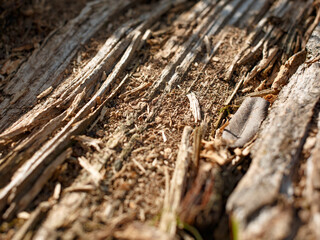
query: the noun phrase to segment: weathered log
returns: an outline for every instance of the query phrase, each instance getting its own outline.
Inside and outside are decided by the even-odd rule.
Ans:
[[[96,56],[82,70],[78,76],[66,79],[60,83],[43,89],[36,97],[40,103],[3,132],[0,137],[0,144],[7,149],[6,156],[0,164],[0,187],[4,187],[0,192],[0,208],[6,211],[4,217],[9,218],[19,211],[27,207],[31,200],[35,198],[57,166],[68,155],[64,151],[73,139],[83,140],[73,137],[86,129],[90,131],[100,127],[96,123],[105,116],[106,105],[124,83],[128,83],[126,93],[120,93],[120,99],[113,102],[121,108],[127,103],[130,107],[134,105],[138,107],[123,113],[134,113],[131,124],[118,132],[110,131],[113,142],[107,143],[102,151],[106,156],[99,155],[87,159],[90,165],[82,164],[94,177],[95,185],[88,185],[87,181],[92,182],[85,171],[81,171],[75,181],[69,188],[62,191],[62,197],[38,228],[36,239],[54,238],[63,233],[58,229],[65,229],[69,233],[94,215],[96,208],[85,201],[97,197],[93,193],[101,193],[98,185],[103,185],[101,178],[108,178],[109,173],[115,170],[115,164],[107,167],[103,165],[109,160],[124,163],[118,169],[124,170],[129,161],[139,175],[149,174],[144,161],[129,156],[136,143],[142,145],[140,151],[149,151],[152,146],[145,146],[143,135],[136,129],[145,129],[155,123],[159,124],[157,128],[165,141],[175,145],[164,132],[162,122],[153,121],[151,117],[157,111],[162,113],[164,104],[154,98],[160,90],[165,89],[164,93],[157,95],[164,101],[170,99],[168,94],[181,79],[198,56],[204,42],[207,48],[207,54],[202,71],[209,66],[213,56],[228,46],[225,36],[229,37],[231,28],[226,28],[227,25],[245,26],[253,22],[247,29],[254,32],[252,40],[238,60],[234,68],[241,76],[234,79],[247,79],[253,81],[273,69],[273,65],[280,59],[285,61],[296,46],[300,47],[295,26],[300,25],[303,14],[310,4],[310,0],[305,2],[282,0],[272,3],[268,0],[259,1],[245,0],[201,1],[174,20],[172,25],[152,34],[155,39],[162,34],[161,43],[167,41],[155,55],[161,59],[170,59],[157,81],[146,75],[147,80],[131,81],[141,71],[125,69],[131,62],[132,57],[141,47],[146,38],[150,36],[151,30],[147,30],[161,15],[169,10],[175,14],[186,7],[170,10],[171,6],[186,0],[165,0],[154,4],[155,8],[144,14],[121,25],[104,44]],[[173,203],[169,213],[165,211],[163,217],[170,215],[167,222],[161,226],[173,236],[176,234],[177,214],[187,223],[194,223],[198,226],[211,227],[219,222],[225,201],[224,187],[233,188],[233,184],[225,185],[220,180],[221,171],[234,158],[228,158],[232,151],[224,149],[219,156],[200,155],[200,135],[195,133],[196,137],[194,160],[195,169],[191,170],[192,180],[196,179],[183,202],[183,210],[180,215],[178,209],[183,193],[182,185],[171,187],[176,190],[169,191],[164,202],[168,205],[170,197]],[[152,218],[134,210],[137,216],[116,221],[104,232],[101,238],[106,238],[111,236],[129,238],[130,231],[143,230],[143,227],[134,225],[120,226],[136,218],[143,220]],[[180,136],[181,121],[177,124],[171,121],[168,125],[176,131],[175,137]],[[161,169],[169,180],[167,169],[173,170],[173,160],[164,168],[159,167],[154,173]],[[168,237],[152,228],[147,228],[149,236]],[[127,70],[130,71],[110,96],[111,90]],[[274,23],[273,15],[285,19],[283,26]],[[237,165],[246,156],[237,148]],[[199,91],[199,107],[207,95]],[[160,193],[157,199],[157,206],[161,206],[162,190],[159,184]],[[241,83],[229,100],[229,105],[241,87]],[[135,57],[135,65],[142,69],[141,61]],[[178,179],[182,179],[189,173],[184,169]],[[13,100],[22,101],[24,96],[17,94]],[[194,84],[196,89],[203,84],[196,80]],[[149,91],[143,97],[141,92],[151,86]],[[202,114],[197,106],[196,119]],[[148,55],[148,47],[139,52]],[[117,172],[111,179],[117,179],[121,175]],[[104,196],[103,202],[110,201],[109,196]],[[208,162],[199,161],[200,157],[207,158]],[[25,229],[31,229],[30,222],[25,225]],[[288,49],[281,51],[285,44],[289,45]],[[210,40],[216,43],[211,49]],[[242,66],[248,67],[247,71],[242,71]],[[294,9],[298,9],[291,16],[290,12]],[[150,60],[149,70],[154,67]],[[188,3],[188,7],[194,5],[193,1]],[[207,86],[214,83],[206,80]],[[290,219],[290,210],[285,216]],[[242,31],[242,38],[248,32]],[[108,151],[113,151],[112,159]],[[101,157],[100,163],[94,161]],[[12,176],[12,183],[7,184]],[[108,225],[109,219],[103,221]],[[19,237],[28,231],[24,230]],[[256,25],[262,17],[263,21]],[[140,117],[143,114],[149,118]],[[151,28],[156,29],[160,24]],[[229,38],[232,46],[233,39]],[[220,156],[221,162],[216,161]],[[177,179],[176,173],[172,178]],[[270,50],[274,45],[276,49]]]
[[[74,102],[65,112],[54,119],[35,135],[30,137],[31,142],[23,142],[6,160],[6,164],[2,166],[1,177],[6,180],[1,184],[5,184],[9,179],[8,175],[12,174],[12,169],[16,169],[19,165],[25,162],[20,168],[17,174],[12,177],[11,182],[4,187],[1,191],[0,209],[3,209],[8,203],[10,205],[3,217],[7,218],[12,216],[18,210],[22,210],[37,194],[45,183],[43,180],[34,192],[27,197],[23,197],[28,191],[28,186],[31,182],[35,181],[46,165],[51,163],[60,151],[66,148],[70,142],[71,136],[84,130],[89,124],[93,122],[99,113],[110,98],[103,101],[105,95],[109,89],[126,67],[135,53],[146,39],[141,40],[142,36],[141,31],[145,32],[150,25],[170,8],[177,1],[165,0],[157,10],[143,15],[136,22],[144,21],[124,39],[117,44],[122,46],[121,50],[115,48],[111,49],[110,41],[116,43],[117,41],[124,33],[123,29],[127,29],[132,25],[132,21],[122,26],[118,32],[118,39],[116,39],[112,36],[85,69],[80,79],[76,79],[76,87],[74,91],[78,92],[79,82],[91,81],[101,74],[107,64],[109,68],[114,64],[118,57],[123,53],[122,57],[117,62],[112,71],[104,81],[100,87],[83,107],[77,109],[80,102],[87,91],[91,90],[80,84],[80,88],[82,93],[75,96]],[[60,120],[66,120],[70,118],[66,125],[51,139],[44,143],[46,139],[45,135],[49,136],[61,126]],[[38,146],[44,145],[39,149],[34,145],[25,154],[22,150],[34,143]],[[25,124],[30,124],[30,121],[22,122],[17,123],[18,129],[22,124],[22,129]],[[62,104],[66,96],[62,93],[60,104]],[[2,138],[8,137],[8,133],[3,133]],[[49,108],[57,106],[56,102],[53,103]],[[108,56],[112,60],[112,64],[110,64]],[[73,118],[74,112],[77,112]],[[36,142],[42,139],[42,142]],[[76,96],[80,96],[79,100]],[[106,56],[104,55],[109,52]]]
[[[292,203],[292,179],[294,172],[294,166],[298,163],[300,154],[308,132],[311,120],[314,114],[314,110],[320,98],[320,62],[318,61],[310,65],[306,64],[300,66],[296,73],[292,76],[288,85],[281,91],[268,116],[262,126],[262,130],[259,135],[252,152],[252,163],[249,170],[230,197],[228,201],[227,208],[232,217],[234,224],[239,225],[239,234],[242,239],[250,239],[254,238],[265,239],[282,239],[291,236],[295,232],[290,228],[294,223],[294,209]],[[310,46],[308,51],[316,51]]]
[[[0,130],[1,132],[12,123],[17,120],[19,116],[23,113],[22,109],[29,108],[36,103],[38,95],[49,87],[55,84],[60,75],[65,69],[78,50],[80,46],[84,43],[106,22],[113,16],[124,8],[129,6],[130,1],[111,1],[101,0],[89,3],[76,18],[71,21],[65,26],[49,35],[39,50],[35,51],[28,61],[22,65],[12,81],[7,83],[3,88],[4,93],[10,95],[10,98],[6,98],[1,102],[0,107],[1,116],[0,119]]]
[[[311,228],[316,239],[320,239],[320,206],[319,202],[320,192],[320,164],[319,160],[320,152],[320,128],[319,113],[318,118],[317,128],[318,132],[316,136],[316,141],[310,157],[307,159],[306,168],[306,183],[305,196],[310,206],[310,214],[309,227]]]
[[[42,170],[45,164],[50,163],[55,154],[64,149],[70,142],[70,137],[75,134],[83,130],[91,122],[92,122],[99,112],[97,110],[90,114],[91,108],[95,106],[98,97],[102,97],[106,92],[111,83],[117,78],[119,74],[128,63],[135,52],[137,47],[140,43],[141,33],[137,32],[132,43],[128,48],[121,59],[115,67],[113,71],[102,85],[93,98],[84,106],[80,109],[76,116],[71,119],[65,127],[42,147],[23,165],[21,167],[17,175],[13,177],[10,183],[0,191],[0,208],[2,210],[8,200],[11,205],[8,209],[8,212],[3,215],[9,218],[17,210],[18,204],[15,202],[24,195],[24,191],[29,191],[25,187],[37,178],[37,177]],[[85,118],[86,114],[90,117]],[[8,199],[10,193],[11,195],[10,199]]]

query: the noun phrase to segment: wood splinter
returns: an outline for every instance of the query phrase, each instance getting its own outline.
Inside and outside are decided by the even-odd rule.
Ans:
[[[192,92],[188,94],[187,95],[187,96],[190,102],[190,108],[195,120],[195,124],[196,123],[201,121],[201,115],[199,102],[194,93]]]

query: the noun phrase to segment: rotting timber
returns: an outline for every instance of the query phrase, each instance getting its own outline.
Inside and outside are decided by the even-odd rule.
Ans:
[[[204,1],[166,0],[159,1],[97,0],[87,4],[78,16],[50,34],[32,54],[13,71],[7,70],[12,60],[2,61],[0,89],[2,95],[0,105],[1,114],[0,125],[0,185],[1,237],[17,239],[55,239],[59,238],[102,239],[113,237],[121,239],[147,239],[194,238],[223,239],[240,234],[240,239],[276,239],[295,238],[307,231],[310,236],[319,236],[316,218],[318,214],[316,199],[318,195],[316,154],[319,140],[316,119],[318,103],[318,56],[313,55],[317,48],[317,25],[320,17],[317,1],[300,1],[236,0]],[[220,138],[231,116],[246,96],[263,97],[271,103],[268,116],[257,136],[241,148],[232,148]],[[100,41],[86,60],[82,60],[93,41]],[[290,193],[307,187],[307,195]],[[308,180],[306,185],[299,185],[298,176]],[[301,198],[310,205],[310,211],[305,211]],[[300,173],[297,169],[308,168],[307,174]],[[233,232],[228,227],[228,215],[232,226]],[[306,146],[308,137],[313,144]],[[273,225],[281,222],[278,228]]]

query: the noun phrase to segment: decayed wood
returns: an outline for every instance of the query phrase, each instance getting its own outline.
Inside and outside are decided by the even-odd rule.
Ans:
[[[114,36],[111,36],[93,59],[85,66],[83,71],[74,79],[68,80],[60,86],[56,92],[44,104],[35,107],[4,132],[0,136],[4,143],[10,143],[14,137],[28,130],[29,131],[36,127],[40,129],[31,134],[23,141],[14,148],[10,152],[6,157],[1,160],[0,173],[1,184],[8,182],[14,170],[22,164],[33,152],[37,151],[42,144],[52,133],[56,129],[65,125],[65,120],[72,116],[85,96],[89,86],[93,82],[97,80],[97,76],[101,74],[102,70],[110,69],[128,45],[133,35],[128,36],[116,45],[119,40],[133,23],[122,25],[119,30],[115,32]],[[68,109],[55,117],[57,113],[56,109],[60,106],[68,106],[68,101],[72,101]],[[71,82],[70,86],[67,85]]]
[[[208,162],[201,162],[199,168],[195,177],[190,184],[191,184],[187,192],[182,200],[179,213],[179,217],[181,222],[189,224],[195,226],[199,229],[211,228],[213,226],[218,223],[223,209],[223,201],[221,196],[223,188],[223,183],[221,177],[221,168],[216,164]]]
[[[237,7],[250,6],[259,9],[262,13],[267,11],[271,4],[266,1],[262,5],[256,6],[251,0],[243,1],[220,1],[218,4],[211,7],[213,9],[206,13],[206,17],[197,28],[193,31],[193,35],[186,41],[180,49],[176,49],[177,52],[171,61],[163,71],[158,81],[154,82],[148,96],[151,100],[155,93],[163,88],[166,82],[165,92],[171,91],[173,87],[182,77],[195,59],[204,41],[205,37],[215,35],[227,24],[241,23],[245,25],[246,21],[253,21],[251,12],[251,19],[245,17],[250,9],[237,11]],[[293,28],[302,18],[305,11],[311,5],[311,1],[304,3],[287,4],[289,1],[279,1],[273,7],[268,14],[260,20],[256,28],[249,36],[246,44],[243,50],[241,50],[234,63],[229,71],[227,79],[231,79],[233,72],[237,66],[241,66],[251,60],[255,60],[262,51],[262,47],[265,46],[266,58],[262,60],[260,65],[247,77],[256,75],[267,68],[271,69],[274,63],[282,54],[277,55],[277,49],[270,51],[269,46],[276,43],[282,46],[287,43],[277,42],[283,35],[283,30]],[[229,105],[246,79],[242,78],[237,84],[233,93],[225,102],[225,105]],[[281,29],[275,28],[273,22],[268,20],[271,16],[281,18],[286,24]],[[225,110],[220,115],[216,125],[217,128],[225,116]],[[296,8],[300,9],[293,15],[289,13]],[[266,33],[262,32],[263,28],[268,28]],[[193,37],[199,35],[196,42]],[[217,47],[220,45],[218,41]],[[190,48],[191,44],[194,47]],[[214,53],[210,56],[213,57]]]
[[[227,23],[231,25],[237,22],[239,23],[250,8],[247,7],[252,5],[253,0],[248,0],[244,2],[235,0],[230,2],[222,1],[213,9],[213,13],[210,13],[208,17],[212,14],[213,17],[216,17],[215,20],[211,21],[209,25],[205,29],[203,33],[204,37],[200,37],[186,56],[181,62],[179,66],[176,67],[176,71],[171,77],[168,81],[168,84],[165,89],[166,92],[170,92],[172,89],[183,76],[187,71],[192,63],[196,58],[201,49],[200,49],[207,36],[215,36]],[[204,63],[205,63],[202,70],[203,71],[209,62],[216,53],[217,50],[220,46],[223,41],[224,36],[220,39],[211,51],[207,53],[211,55],[205,58]],[[197,80],[198,80],[199,74],[187,91],[188,92],[190,91]],[[240,11],[236,11],[236,10],[240,5],[241,7]],[[234,14],[235,11],[237,14]]]
[[[320,98],[320,63],[317,62],[310,65],[305,64],[300,66],[297,72],[292,76],[288,85],[281,91],[268,116],[262,127],[262,130],[256,142],[252,152],[252,163],[248,171],[228,200],[227,208],[232,217],[235,224],[239,225],[239,234],[242,239],[250,239],[259,237],[259,239],[282,239],[289,236],[292,232],[290,226],[294,223],[293,212],[293,208],[291,199],[292,191],[292,175],[294,172],[294,167],[297,162],[308,131],[310,122],[314,113],[314,109]]]
[[[45,221],[41,225],[35,234],[35,239],[49,239],[49,237],[53,237],[52,234],[54,232],[59,228],[68,223],[75,221],[74,217],[78,215],[74,215],[72,214],[81,211],[81,205],[85,200],[88,195],[85,193],[89,190],[93,189],[91,184],[89,189],[89,187],[82,186],[80,190],[78,181],[77,180],[71,185],[70,189],[67,189],[64,191],[65,195],[53,208],[49,213]],[[101,154],[103,157],[104,161],[96,161],[93,166],[96,171],[101,171],[105,163],[109,160],[110,156],[110,151],[118,145],[118,144],[125,135],[126,131],[128,131],[128,127],[131,123],[127,125],[124,124],[113,133],[112,138],[108,142],[104,148]],[[80,179],[84,176],[81,174],[77,177]]]
[[[28,231],[35,227],[38,222],[45,214],[54,204],[54,201],[50,202],[44,202],[39,205],[30,215],[29,218],[24,224],[17,232],[13,237],[12,240],[20,240],[25,239],[25,235],[26,235]]]
[[[278,40],[283,36],[285,31],[290,31],[290,29],[294,29],[298,22],[302,20],[304,12],[312,6],[312,1],[308,1],[307,3],[296,2],[293,4],[288,4],[288,1],[278,1],[269,11],[259,22],[254,30],[250,34],[246,41],[245,45],[240,51],[236,57],[232,65],[229,67],[226,79],[230,80],[234,71],[237,67],[247,63],[249,61],[255,57],[258,57],[262,52],[262,48],[267,44],[268,46],[277,45],[281,47],[286,47],[289,43],[285,41],[290,41],[285,37],[282,42]],[[272,61],[272,57],[267,58],[265,57],[261,62],[259,67],[253,69],[252,72],[248,74],[248,77],[253,74],[255,75],[265,69],[269,65],[270,61],[273,63],[276,61]],[[282,24],[281,27],[275,23],[271,21],[272,18],[281,19]],[[266,53],[263,57],[268,55],[272,56],[274,54]],[[266,29],[266,33],[261,33],[264,28]],[[300,11],[294,11],[298,9]],[[281,58],[279,55],[277,58]],[[250,79],[246,79],[247,82]]]
[[[216,1],[210,1],[203,2],[205,1],[200,1],[195,5],[188,11],[179,16],[178,18],[173,24],[176,28],[178,25],[182,25],[186,27],[183,34],[187,35],[193,30],[189,28],[188,27],[188,26],[194,24],[194,21],[197,21],[198,17],[200,19],[204,17],[212,7],[212,5],[216,5]],[[176,35],[172,35],[165,44],[162,50],[157,53],[156,56],[158,57],[165,58],[169,58],[171,54],[172,56],[179,49],[178,38]]]
[[[210,61],[211,61],[213,57],[216,53],[217,50],[220,46],[222,42],[223,44],[224,38],[223,36],[220,41],[216,44],[212,50],[207,49],[207,53],[210,54],[205,58],[205,62],[204,65],[201,70],[201,71],[197,76],[196,78],[191,84],[187,91],[188,92],[190,92],[193,87],[199,79],[200,78],[200,74],[202,74]],[[204,38],[204,40],[205,42],[207,38]],[[183,63],[182,64],[183,66]],[[169,84],[170,86],[170,83]]]
[[[16,212],[25,208],[39,192],[56,167],[60,163],[69,155],[63,152],[73,137],[94,122],[91,128],[105,115],[105,105],[129,78],[128,74],[113,92],[109,95],[110,90],[124,71],[134,53],[143,46],[143,42],[151,35],[148,29],[155,20],[169,9],[172,4],[184,2],[166,0],[161,2],[155,12],[144,15],[139,19],[135,19],[124,24],[110,37],[94,59],[76,78],[70,79],[60,86],[59,92],[51,86],[40,90],[37,99],[42,101],[28,116],[19,120],[1,136],[0,143],[8,146],[16,141],[26,131],[32,132],[22,142],[17,145],[0,166],[0,180],[7,178],[6,182],[1,183],[5,188],[0,191],[0,209],[6,210],[4,217],[9,218]],[[257,22],[264,14],[258,11],[266,12],[271,4],[270,1],[238,0],[225,0],[223,1],[202,1],[197,4],[197,10],[185,15],[191,18],[190,23],[200,27],[192,34],[192,27],[185,32],[186,36],[192,36],[181,46],[174,43],[174,37],[167,42],[165,49],[169,51],[168,55],[177,51],[171,62],[163,72],[159,80],[152,87],[148,94],[149,100],[153,100],[153,94],[164,87],[164,83],[168,83],[165,92],[169,92],[180,80],[197,57],[208,36],[216,35],[226,24],[232,24],[245,26],[247,22]],[[197,182],[189,193],[181,219],[187,222],[208,223],[217,223],[222,210],[221,199],[215,199],[222,190],[215,192],[219,183],[220,168],[215,164],[209,163],[199,164],[199,147],[194,166],[201,165],[197,177]],[[85,211],[80,208],[88,195],[87,192],[94,190],[97,186],[89,185],[72,185],[48,216],[37,232],[36,239],[56,238],[52,233],[74,221]],[[273,30],[274,26],[266,18],[252,39],[252,43],[238,60],[238,67],[242,64],[252,61],[262,55],[261,62],[246,76],[250,81],[268,68],[272,69],[275,62],[281,55],[277,46],[273,49],[269,48],[283,36],[280,30]],[[182,184],[172,186],[165,201],[164,213],[160,225],[171,236],[175,235],[177,210],[181,200]],[[167,239],[167,235],[150,228],[133,225],[128,226],[124,232],[118,231],[113,235],[120,238],[135,238],[129,233],[146,230],[146,238],[158,236]],[[277,16],[299,7],[302,3],[296,3],[287,0],[277,1],[280,10],[273,12]],[[96,185],[99,185],[102,178],[99,174],[103,163],[92,166],[82,164],[91,174]],[[101,238],[110,237],[119,225],[133,219],[129,217],[121,219],[110,226]],[[134,134],[130,139],[128,148],[124,148],[118,158],[124,160],[129,155],[138,135]],[[148,88],[150,84],[146,83],[125,93],[122,97],[128,97]],[[204,69],[214,55],[224,38],[223,36],[205,61]],[[182,181],[186,174],[186,166],[184,161],[183,170],[179,175],[175,173],[173,182]],[[16,95],[11,101],[18,103],[29,92],[23,92]],[[113,139],[114,141],[107,144],[109,149],[113,148],[119,143],[119,139]],[[143,174],[147,171],[139,162],[132,160]],[[198,197],[194,193],[201,194],[205,188],[203,196],[204,201],[200,202]],[[298,33],[294,31],[290,35],[291,43]],[[12,175],[14,184],[5,185]],[[284,31],[290,30],[291,24],[285,24]],[[100,151],[98,144],[89,145]],[[226,164],[226,159],[221,157],[221,165]],[[12,174],[16,167],[20,167],[17,174]],[[299,18],[294,15],[292,20],[299,22]],[[200,135],[197,135],[197,147],[200,141]],[[249,10],[257,8],[258,14]],[[164,143],[167,136],[162,131]],[[303,13],[304,8],[299,10],[297,15]],[[180,152],[178,158],[188,152]],[[285,216],[289,219],[290,214],[289,210]],[[199,111],[197,111],[195,119],[199,118]],[[207,49],[211,50],[210,45],[206,44]],[[120,137],[125,137],[122,130]],[[282,40],[285,44],[290,40]],[[235,91],[230,103],[237,92]],[[212,219],[206,222],[207,217]],[[291,49],[294,44],[289,44]],[[79,141],[85,140],[78,137]],[[65,86],[66,92],[62,92]],[[58,97],[53,100],[52,96]],[[198,208],[194,209],[195,204]]]
[[[280,93],[279,92],[279,91],[272,89],[267,89],[263,90],[255,92],[250,93],[246,95],[235,100],[235,103],[238,104],[242,103],[246,98],[251,97],[263,97],[270,94],[272,95]]]
[[[162,215],[159,226],[160,230],[161,230],[169,234],[170,238],[174,236],[176,232],[177,220],[177,215],[183,191],[184,184],[187,171],[190,160],[190,135],[192,131],[192,127],[185,127],[183,132],[178,154],[176,162],[175,170],[173,176],[171,180],[170,188],[168,194],[165,198]]]
[[[310,219],[310,226],[315,235],[317,239],[320,238],[320,207],[319,203],[320,191],[320,165],[319,161],[320,151],[320,127],[319,114],[318,116],[318,124],[317,122],[318,133],[316,137],[316,142],[314,148],[311,153],[311,156],[307,159],[306,180],[306,188],[305,195],[310,207],[311,214]]]
[[[121,59],[115,67],[114,71],[111,73],[95,95],[90,100],[87,104],[80,109],[76,116],[71,119],[65,127],[33,155],[19,170],[17,175],[13,177],[11,181],[0,193],[0,209],[4,209],[7,199],[9,202],[16,201],[23,195],[23,191],[26,191],[25,186],[36,179],[37,175],[42,171],[44,165],[54,157],[54,153],[57,152],[66,147],[69,142],[72,135],[83,130],[84,126],[87,126],[94,119],[93,117],[97,116],[98,112],[90,113],[91,108],[95,106],[97,97],[103,96],[112,82],[117,78],[119,74],[128,63],[136,50],[137,47],[140,43],[141,33],[137,31],[132,43],[128,48]],[[8,208],[8,212],[4,215],[8,217],[12,215],[17,205],[16,203],[11,203],[11,207]],[[8,199],[10,192],[12,196]],[[16,192],[12,192],[13,188]],[[84,117],[89,114],[89,117]]]
[[[316,27],[313,32],[309,39],[308,44],[307,43],[306,48],[308,52],[308,60],[311,60],[319,56],[319,52],[320,46],[319,47],[320,35],[320,28],[318,27]]]
[[[285,85],[287,84],[288,80],[296,71],[299,66],[305,61],[306,57],[306,52],[304,49],[299,52],[295,54],[287,60],[285,64],[281,66],[281,67],[277,76],[274,80],[272,84],[272,89],[279,90]]]
[[[162,5],[155,11],[151,13],[145,13],[138,19],[127,22],[121,26],[114,33],[104,44],[96,55],[75,78],[67,79],[53,94],[47,101],[38,105],[26,114],[9,128],[4,131],[0,136],[0,142],[5,142],[9,139],[26,131],[30,131],[35,127],[51,119],[55,113],[57,108],[68,105],[69,102],[73,100],[78,93],[84,91],[84,89],[89,92],[88,88],[94,84],[99,79],[97,79],[102,73],[102,71],[109,73],[120,56],[128,46],[134,34],[132,33],[133,27],[137,25],[141,22],[144,22],[135,30],[144,32],[151,24],[156,19],[169,9],[171,5],[175,3],[175,1],[166,0],[162,2]],[[126,38],[120,39],[126,34],[127,34]]]
[[[22,113],[22,109],[29,108],[35,104],[37,100],[37,96],[46,89],[56,83],[58,77],[65,69],[81,45],[87,41],[97,30],[115,14],[124,8],[129,6],[130,1],[111,1],[102,0],[89,3],[76,18],[71,21],[65,26],[50,35],[45,41],[40,49],[34,52],[27,62],[21,66],[14,78],[3,87],[4,94],[11,95],[11,98],[6,98],[1,102],[0,107],[1,116],[0,119],[0,131],[2,131],[16,120]]]
[[[277,68],[273,66],[279,59],[284,63],[289,55],[296,52],[289,51],[279,53],[278,49],[285,48],[293,48],[298,51],[301,45],[293,47],[293,44],[297,43],[291,39],[298,36],[297,32],[293,31],[294,36],[288,38],[287,36],[283,37],[286,31],[287,32],[291,33],[292,30],[296,29],[297,25],[303,18],[304,14],[312,5],[312,0],[305,2],[291,2],[289,5],[288,0],[285,0],[276,2],[269,10],[270,5],[266,2],[264,6],[260,9],[263,13],[266,7],[269,11],[260,20],[247,38],[245,44],[237,55],[227,71],[226,80],[229,81],[232,79],[234,71],[238,68],[244,68],[250,61],[254,61],[262,55],[261,61],[248,73],[238,81],[232,93],[225,102],[224,105],[229,106],[244,83],[246,84],[256,76],[265,72],[271,69],[275,69],[274,77],[277,75]],[[219,127],[223,119],[227,115],[225,110],[221,112],[219,117],[215,124],[215,128]],[[262,81],[257,90],[261,90],[265,88],[265,83],[272,85],[274,78]],[[282,22],[281,27],[276,21],[272,21],[273,18],[278,19]]]
[[[190,50],[195,41],[199,38],[201,33],[205,31],[208,27],[208,24],[211,22],[215,12],[215,7],[211,12],[201,23],[194,31],[191,36],[177,51],[170,62],[162,72],[160,77],[158,81],[154,82],[148,95],[148,96],[151,100],[159,90],[164,87],[164,85],[171,77],[174,73],[174,71],[180,63],[183,60]]]
[[[170,62],[163,71],[158,81],[154,83],[149,93],[149,98],[154,97],[155,93],[164,87],[164,83],[169,83],[165,90],[167,91],[171,91],[172,87],[179,81],[189,68],[192,62],[194,61],[198,54],[206,36],[210,36],[215,35],[220,31],[223,26],[225,26],[237,7],[242,4],[242,1],[236,0],[229,2],[225,0],[220,2],[216,5],[210,6],[210,10],[200,23],[198,27],[193,31],[191,37],[179,48],[174,56]],[[242,15],[241,14],[235,18],[239,19]]]
[[[55,171],[59,165],[63,163],[63,161],[70,157],[72,150],[69,148],[58,156],[54,160],[51,164],[44,169],[42,173],[38,178],[36,182],[30,189],[26,195],[22,196],[22,197],[19,203],[14,207],[16,208],[21,211],[21,210],[25,209],[28,205],[34,198],[41,191],[43,187],[48,181],[52,176]],[[4,218],[10,217],[5,214],[11,214],[10,210],[3,215],[3,219]]]
[[[171,5],[176,3],[176,1],[165,0],[159,9],[153,12],[142,15],[138,22],[144,20],[141,24],[124,39],[117,44],[122,50],[116,47],[112,49],[111,41],[114,46],[128,28],[132,26],[132,21],[120,28],[118,34],[118,40],[112,36],[97,54],[96,58],[91,61],[80,78],[76,78],[74,82],[73,92],[79,92],[81,89],[81,94],[75,95],[74,102],[65,112],[55,119],[53,123],[44,128],[46,132],[38,132],[38,137],[31,136],[32,141],[19,147],[6,159],[8,164],[2,166],[2,178],[10,171],[4,171],[5,169],[10,170],[17,167],[20,160],[26,161],[20,168],[17,174],[13,176],[12,181],[1,190],[0,210],[4,208],[7,204],[11,204],[3,216],[10,218],[18,209],[20,210],[28,204],[36,194],[30,194],[27,199],[21,200],[28,190],[27,185],[36,180],[38,175],[46,164],[50,163],[55,156],[69,144],[71,136],[78,133],[91,123],[99,113],[110,98],[103,100],[105,94],[127,65],[134,54],[146,39],[141,40],[142,36],[141,31],[145,32],[151,24],[164,13],[169,10]],[[91,98],[81,109],[77,109],[86,91],[91,91],[86,86],[81,84],[92,81],[105,69],[112,65],[108,59],[108,56],[113,64],[125,49],[123,55],[114,67],[113,71],[109,74],[95,94]],[[47,139],[43,135],[49,135],[61,125],[61,119],[66,120],[67,124],[51,139],[44,144],[39,150],[33,146],[27,154],[20,150],[39,140],[39,136],[43,140]],[[67,96],[66,97],[64,92],[60,98],[61,99],[59,104],[63,104]],[[49,108],[53,108],[58,105],[55,101]],[[25,159],[32,154],[32,148],[34,152],[30,159]],[[16,124],[17,128],[21,127],[21,122]],[[11,134],[5,133],[1,137],[9,136]],[[92,113],[92,110],[98,105],[98,106]],[[42,187],[45,182],[40,183]],[[29,123],[27,119],[26,124],[28,125]],[[41,142],[37,143],[40,147]],[[48,110],[44,107],[44,111]],[[39,189],[34,193],[39,192]]]

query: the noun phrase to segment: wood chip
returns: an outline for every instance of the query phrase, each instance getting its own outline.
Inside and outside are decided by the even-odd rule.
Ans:
[[[53,195],[53,199],[58,200],[60,197],[61,192],[61,188],[62,188],[60,183],[57,183],[55,187]]]
[[[187,96],[189,100],[190,104],[190,108],[195,120],[195,124],[196,123],[201,121],[201,115],[199,102],[198,100],[193,92],[192,92],[188,94],[187,95]]]
[[[87,159],[86,159],[83,157],[79,157],[78,160],[80,164],[90,175],[94,183],[98,186],[100,181],[104,178],[103,177],[92,165],[88,163]]]
[[[51,85],[50,87],[45,90],[40,94],[37,96],[38,101],[39,100],[47,96],[52,92],[53,88]]]
[[[73,137],[73,139],[78,140],[81,145],[87,149],[89,148],[87,147],[92,147],[98,151],[101,151],[101,147],[103,144],[101,140],[92,138],[84,135],[81,135]]]
[[[168,234],[160,230],[153,226],[139,222],[134,222],[130,224],[123,230],[121,231],[116,231],[114,235],[117,238],[122,239],[133,240],[137,239],[142,240],[147,240],[151,239],[156,240],[169,240],[171,239]]]
[[[146,172],[146,169],[137,161],[133,158],[132,160],[135,165],[144,173]]]

